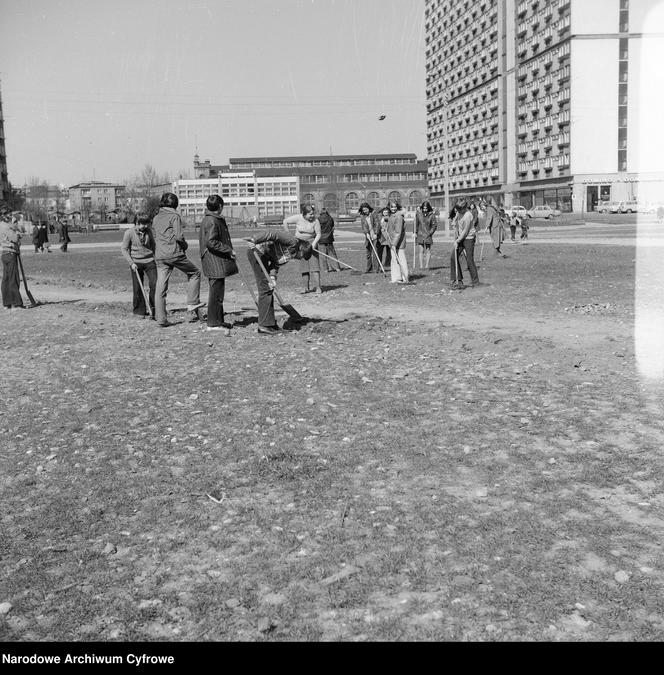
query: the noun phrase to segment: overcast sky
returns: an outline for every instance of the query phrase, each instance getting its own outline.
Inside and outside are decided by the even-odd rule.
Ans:
[[[426,157],[426,117],[423,0],[148,0],[0,0],[0,72],[9,178],[15,187],[34,177],[69,185],[88,179],[121,181],[139,173],[147,162],[161,173],[191,172],[196,145],[201,159],[220,165],[233,156],[411,152]]]

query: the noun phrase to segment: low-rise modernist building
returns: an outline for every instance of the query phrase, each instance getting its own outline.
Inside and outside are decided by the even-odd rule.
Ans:
[[[86,221],[92,213],[106,214],[124,205],[125,189],[124,185],[94,181],[82,183],[69,187],[69,204],[72,211],[80,212]]]
[[[366,201],[375,207],[382,206],[390,199],[397,199],[403,206],[414,208],[428,197],[427,178],[427,160],[418,160],[415,154],[375,154],[371,155],[338,155],[231,158],[228,165],[214,167],[209,161],[201,162],[197,154],[194,159],[194,174],[198,180],[208,180],[227,173],[254,172],[258,179],[296,178],[299,182],[299,203],[313,204],[319,210],[324,207],[334,214],[355,214],[361,202]],[[279,194],[275,193],[272,208],[279,209]]]
[[[254,218],[259,219],[272,215],[284,216],[297,212],[300,203],[299,180],[297,176],[283,176],[261,175],[256,171],[233,172],[228,171],[220,173],[215,172],[216,176],[193,179],[179,180],[173,182],[173,192],[178,196],[180,214],[190,223],[199,223],[204,216],[206,198],[213,194],[220,194],[224,200],[224,215],[228,218],[249,221]]]
[[[527,207],[546,203],[565,211],[592,211],[599,201],[639,200],[645,202],[661,199],[664,173],[646,165],[638,142],[643,84],[640,79],[649,44],[661,38],[661,28],[653,18],[659,0],[425,0],[427,121],[429,185],[434,201],[442,202],[447,187],[451,196],[496,195],[508,204],[519,203]]]

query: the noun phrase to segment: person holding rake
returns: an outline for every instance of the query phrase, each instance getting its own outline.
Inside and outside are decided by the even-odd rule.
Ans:
[[[148,313],[153,319],[155,315],[155,293],[157,278],[157,270],[154,256],[155,244],[154,237],[150,228],[151,218],[146,212],[140,212],[137,217],[135,225],[125,230],[121,247],[122,255],[130,265],[132,277],[132,308],[134,316],[143,320]],[[145,297],[143,292],[147,279],[149,283],[149,307],[146,307]]]
[[[400,205],[394,199],[388,202],[389,215],[387,219],[386,234],[391,250],[392,265],[391,266],[391,283],[409,283],[409,275],[406,251],[406,232],[403,212]]]
[[[480,284],[476,266],[474,260],[474,254],[476,230],[473,224],[474,217],[465,199],[460,199],[456,205],[455,232],[455,246],[451,258],[450,273],[452,290],[462,290],[467,287],[463,282],[463,276],[460,262],[461,254],[465,253],[468,270],[470,274],[472,286],[476,286]]]

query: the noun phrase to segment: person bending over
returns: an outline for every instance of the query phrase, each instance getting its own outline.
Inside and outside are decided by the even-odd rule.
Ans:
[[[247,257],[255,276],[258,292],[258,334],[273,335],[281,332],[275,317],[273,292],[276,285],[279,268],[292,259],[307,261],[312,258],[312,248],[310,243],[283,231],[267,231],[254,237],[244,238],[249,244]],[[268,279],[256,258],[256,253],[268,273]]]

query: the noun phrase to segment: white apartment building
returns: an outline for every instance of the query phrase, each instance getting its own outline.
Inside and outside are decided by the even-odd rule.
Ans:
[[[644,138],[643,110],[649,100],[641,84],[646,55],[663,39],[662,0],[426,0],[427,131],[429,166],[429,187],[433,201],[441,203],[447,186],[451,196],[493,195],[508,204],[519,203],[527,207],[545,203],[566,211],[592,211],[600,201],[636,200],[650,203],[664,200],[664,163],[643,152]]]
[[[188,220],[198,223],[204,217],[206,198],[211,195],[218,194],[224,199],[224,216],[248,220],[253,217],[260,218],[271,215],[290,215],[299,211],[299,178],[295,176],[259,176],[254,170],[245,172],[224,172],[213,178],[178,180],[173,183],[173,192],[178,196],[180,213]]]

